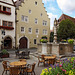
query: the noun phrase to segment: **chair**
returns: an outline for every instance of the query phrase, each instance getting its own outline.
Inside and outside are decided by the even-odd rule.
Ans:
[[[36,75],[34,70],[36,63],[31,64],[33,65],[29,64],[28,65],[26,69],[24,69],[24,72],[27,72],[27,74],[28,75],[28,73],[32,73],[30,74],[33,75],[34,72],[34,75]]]
[[[17,58],[19,55],[19,50],[18,50],[16,51],[15,52]]]
[[[25,51],[25,58],[29,58],[30,51]]]
[[[39,67],[39,63],[43,63],[45,67],[45,61],[44,56],[46,55],[41,55],[41,57],[38,56],[38,65]]]
[[[9,66],[8,68],[7,62],[10,62],[8,61],[3,61],[2,64],[4,69],[2,73],[2,75],[3,75],[6,70],[6,75],[8,70],[9,72]]]
[[[19,75],[20,73],[20,67],[15,66],[13,67],[9,67],[10,75]]]
[[[0,53],[0,61],[3,61],[2,56],[4,54]]]
[[[18,61],[22,61],[26,62],[26,59],[21,59]]]

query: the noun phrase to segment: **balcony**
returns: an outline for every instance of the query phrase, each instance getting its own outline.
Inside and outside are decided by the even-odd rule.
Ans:
[[[11,12],[4,11],[0,10],[0,14],[1,13],[8,15],[11,15]]]
[[[5,26],[0,26],[0,30],[1,28],[4,29],[9,30],[13,30],[15,28],[11,27]]]

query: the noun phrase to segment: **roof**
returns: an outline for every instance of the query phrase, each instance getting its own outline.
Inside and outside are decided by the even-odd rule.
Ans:
[[[69,16],[64,14],[62,14],[58,20],[58,22],[61,22],[63,20],[69,19],[73,21],[75,24],[75,18]]]

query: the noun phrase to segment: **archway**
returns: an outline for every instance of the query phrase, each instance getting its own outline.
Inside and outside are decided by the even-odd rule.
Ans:
[[[6,37],[4,40],[4,48],[7,49],[11,49],[12,47],[12,39],[10,37]]]
[[[22,49],[23,48],[27,48],[27,43],[28,41],[26,37],[22,37],[19,41],[20,45],[19,43],[19,48]]]

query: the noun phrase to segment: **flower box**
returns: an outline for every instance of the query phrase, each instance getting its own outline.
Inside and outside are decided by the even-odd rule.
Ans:
[[[0,14],[1,13],[8,15],[11,15],[11,12],[4,11],[0,10]]]

